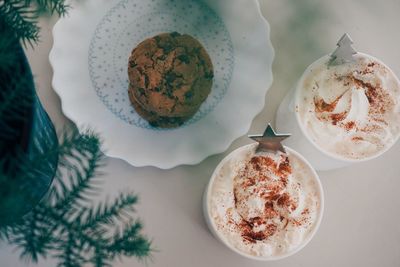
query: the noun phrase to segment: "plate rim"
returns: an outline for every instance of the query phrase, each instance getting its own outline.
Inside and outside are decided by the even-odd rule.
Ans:
[[[149,166],[156,167],[160,169],[171,169],[183,165],[196,165],[198,164],[210,156],[223,153],[231,146],[234,141],[246,134],[249,130],[255,117],[264,109],[266,100],[265,97],[273,82],[272,66],[275,58],[275,51],[271,41],[270,35],[271,31],[269,23],[262,13],[259,0],[251,0],[251,4],[255,5],[257,11],[258,21],[262,22],[265,33],[266,41],[266,49],[269,53],[270,61],[266,62],[267,67],[265,70],[266,82],[264,85],[263,94],[259,106],[256,104],[251,115],[252,119],[231,131],[225,143],[219,145],[215,144],[212,149],[204,153],[192,153],[190,156],[186,155],[183,157],[171,157],[169,161],[147,162],[148,163],[139,162],[127,157],[117,150],[103,150],[103,152],[106,156],[123,160],[133,166],[138,167],[145,167]],[[51,84],[53,89],[60,99],[61,105],[61,109],[64,115],[76,125],[80,131],[84,131],[85,127],[81,130],[79,119],[70,113],[66,103],[62,96],[62,90],[56,86],[56,66],[55,51],[57,50],[55,38],[59,25],[63,23],[64,18],[59,18],[52,29],[52,33],[54,41],[49,56],[49,61],[53,71],[53,74]],[[88,126],[96,131],[96,126]],[[246,0],[246,4],[250,4],[250,1]],[[102,136],[102,132],[98,133]]]

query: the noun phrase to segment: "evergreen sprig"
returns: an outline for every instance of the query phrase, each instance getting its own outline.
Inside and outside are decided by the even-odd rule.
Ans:
[[[42,168],[36,164],[44,164],[46,157],[51,157],[52,153],[59,153],[59,167],[51,188],[45,198],[37,205],[18,223],[0,228],[0,238],[18,247],[21,251],[21,257],[37,263],[41,257],[51,256],[58,258],[58,267],[79,267],[88,264],[98,267],[110,266],[115,259],[124,256],[134,256],[140,259],[147,257],[151,252],[151,242],[142,233],[142,223],[134,217],[134,206],[137,202],[137,196],[131,193],[121,193],[112,201],[107,201],[97,204],[93,204],[93,196],[100,194],[98,169],[103,163],[103,155],[100,149],[99,137],[90,131],[80,134],[75,130],[64,134],[58,149],[50,150],[38,160],[34,159],[25,166],[34,166]]]
[[[38,16],[43,13],[64,15],[68,8],[64,0],[0,0],[0,150],[2,157],[0,161],[0,212],[0,238],[19,248],[21,258],[36,262],[49,256],[57,258],[59,267],[78,267],[91,265],[97,267],[110,266],[115,259],[124,256],[134,256],[140,259],[148,257],[152,250],[151,242],[142,233],[142,224],[134,215],[134,207],[139,199],[132,193],[121,193],[113,200],[95,204],[93,200],[100,192],[99,168],[103,166],[103,155],[100,150],[101,144],[99,137],[89,130],[81,134],[76,130],[64,131],[59,144],[50,138],[51,133],[42,128],[35,132],[35,139],[26,147],[22,147],[9,154],[10,144],[19,139],[14,134],[22,131],[19,122],[25,125],[31,121],[32,108],[39,105],[33,90],[33,84],[28,65],[24,61],[24,55],[18,41],[36,43],[39,38]],[[37,193],[47,185],[49,175],[56,173],[51,187],[44,198],[36,205],[38,197]],[[26,206],[31,207],[31,211],[15,223],[13,216],[4,216],[4,209],[14,215],[24,213]]]
[[[68,10],[69,6],[65,3],[65,0],[30,0],[30,2],[34,2],[37,6],[37,10],[40,14],[40,12],[48,13],[51,15],[55,13],[62,16],[66,14]]]
[[[38,25],[38,19],[40,14],[47,13],[51,15],[55,13],[61,16],[65,15],[68,9],[68,5],[64,2],[67,0],[0,0],[0,16],[5,22],[7,26],[13,30],[15,37],[24,43],[29,42],[31,45],[39,40],[39,33],[40,29]]]

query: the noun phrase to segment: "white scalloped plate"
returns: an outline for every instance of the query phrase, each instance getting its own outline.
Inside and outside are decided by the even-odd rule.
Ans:
[[[84,0],[70,12],[68,17],[60,19],[53,28],[54,44],[50,54],[50,62],[54,70],[53,87],[60,97],[64,114],[79,126],[89,125],[102,134],[107,155],[125,160],[135,166],[154,166],[165,169],[171,168],[182,164],[196,164],[210,155],[225,151],[234,140],[247,132],[254,117],[262,110],[266,93],[272,82],[271,68],[274,52],[269,39],[269,25],[262,15],[257,0],[221,0],[217,1],[181,0]],[[128,86],[127,67],[128,58],[132,49],[141,41],[158,33],[174,31],[191,34],[203,44],[210,55],[213,62],[215,75],[212,92],[192,119],[179,128],[166,130],[151,127],[146,121],[136,114],[129,102],[127,91]]]

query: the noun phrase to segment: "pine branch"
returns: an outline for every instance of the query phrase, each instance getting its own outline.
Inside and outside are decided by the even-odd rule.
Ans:
[[[61,143],[59,147],[53,151],[49,151],[46,156],[51,159],[55,153],[59,153],[59,172],[63,171],[68,174],[70,174],[68,179],[69,185],[65,182],[62,175],[63,173],[56,175],[53,185],[49,192],[49,197],[50,201],[59,203],[59,206],[70,204],[72,199],[76,200],[75,196],[83,198],[83,193],[87,193],[90,191],[96,192],[98,189],[93,178],[97,174],[96,171],[99,167],[103,166],[103,156],[100,150],[100,140],[98,136],[90,131],[86,131],[84,134],[80,134],[77,129],[65,130],[61,138]],[[40,164],[40,160],[36,162]],[[87,166],[84,165],[88,162]]]
[[[37,263],[40,255],[45,258],[47,254],[51,249],[52,235],[48,230],[47,219],[42,217],[42,212],[37,209],[34,209],[21,224],[16,225],[13,227],[9,227],[9,234],[8,238],[11,243],[18,244],[18,246],[22,248],[21,257],[34,262]]]
[[[64,183],[62,186],[62,197],[59,196],[57,200],[57,205],[53,208],[57,209],[62,207],[67,210],[73,206],[79,204],[78,202],[87,201],[85,202],[91,201],[84,195],[90,191],[93,192],[94,188],[92,181],[96,174],[96,169],[100,167],[102,163],[103,158],[103,154],[98,148],[93,151],[87,150],[86,151],[78,152],[73,156],[75,160],[81,162],[80,168],[75,166],[71,166],[70,169],[72,170],[69,174],[71,186],[67,187]],[[86,156],[87,163],[85,165],[81,160],[82,156]],[[86,152],[89,155],[82,155]],[[87,147],[91,149],[93,147]]]
[[[3,20],[7,27],[13,29],[16,38],[21,40],[25,43],[26,41],[32,45],[32,42],[37,42],[39,38],[39,28],[37,25],[37,20],[38,18],[37,13],[30,5],[30,1],[10,0],[0,0],[0,14]]]
[[[43,13],[48,13],[52,15],[52,14],[56,13],[60,16],[64,16],[67,12],[69,8],[69,7],[66,3],[65,5],[65,0],[33,0],[37,6],[37,8],[38,12]]]
[[[40,29],[38,25],[38,19],[41,14],[48,14],[52,15],[55,13],[60,16],[64,16],[70,7],[65,2],[65,0],[0,0],[0,17],[5,25],[10,28],[18,40],[22,40],[24,44],[28,43],[33,47],[33,43],[37,43],[39,39],[39,33]]]
[[[93,205],[91,191],[96,180],[97,169],[102,165],[103,154],[101,153],[99,137],[89,131],[85,134],[79,134],[76,130],[68,133],[64,133],[59,146],[48,151],[26,164],[25,169],[30,165],[40,169],[41,167],[38,161],[49,158],[56,153],[60,158],[59,168],[50,193],[20,223],[10,227],[0,228],[0,237],[7,240],[21,249],[21,257],[36,262],[47,255],[52,255],[58,259],[58,267],[82,267],[88,264],[98,267],[112,266],[111,264],[116,257],[133,256],[142,259],[151,253],[151,242],[142,235],[142,225],[140,221],[133,219],[134,207],[138,200],[137,196],[130,193],[121,194],[113,200]],[[119,230],[119,226],[124,230]],[[34,177],[30,175],[26,177]]]
[[[19,248],[21,257],[36,262],[42,257],[51,255],[57,258],[59,267],[82,267],[89,263],[99,267],[110,266],[115,257],[127,256],[146,257],[151,251],[151,243],[141,234],[142,226],[138,220],[133,221],[134,206],[137,202],[137,197],[129,193],[119,195],[114,201],[93,205],[93,195],[98,194],[98,170],[103,164],[103,154],[101,153],[99,137],[88,130],[81,134],[76,130],[66,130],[60,139],[60,145],[46,137],[46,131],[42,131],[32,143],[32,152],[28,156],[22,151],[17,151],[7,159],[0,159],[0,170],[4,170],[8,160],[14,164],[18,164],[18,173],[12,177],[5,171],[0,171],[0,204],[17,209],[21,203],[35,204],[34,189],[44,185],[43,178],[54,172],[54,160],[58,158],[58,167],[52,187],[44,199],[17,223],[0,228],[0,239],[5,240]],[[16,62],[22,63],[18,53],[18,39],[31,44],[39,40],[38,16],[43,13],[64,15],[68,8],[64,0],[0,0],[0,138],[4,140],[14,135],[13,127],[9,126],[8,121],[25,119],[26,113],[21,111],[26,110],[37,102],[30,92],[32,81],[29,72],[23,71]],[[117,225],[122,227],[122,231],[114,230]],[[23,73],[28,75],[15,75],[15,73]],[[21,198],[23,192],[29,195]],[[3,193],[7,195],[7,199],[3,198]],[[6,92],[5,88],[13,88]]]
[[[148,256],[151,251],[150,246],[151,248],[151,241],[150,241],[140,234],[142,227],[142,223],[137,220],[136,221],[132,221],[125,225],[123,231],[117,231],[113,238],[113,242],[108,249],[112,253],[117,257],[124,256],[134,256],[140,259],[142,259],[147,256]],[[135,248],[134,250],[131,248]]]
[[[82,263],[83,264],[87,262],[85,258],[80,255],[76,248],[77,246],[77,242],[76,238],[73,233],[69,233],[67,236],[66,240],[67,241],[62,243],[62,247],[61,251],[63,252],[57,254],[56,256],[59,260],[57,267],[82,267]]]
[[[112,265],[108,262],[107,257],[108,259],[108,255],[104,253],[104,250],[99,247],[96,247],[94,253],[94,255],[90,261],[95,267],[112,267]]]
[[[39,244],[39,235],[37,234],[39,230],[36,228],[38,227],[37,222],[37,213],[33,211],[32,218],[27,225],[22,226],[27,228],[22,231],[23,234],[19,236],[19,240],[17,241],[25,243],[23,246],[24,248],[21,254],[22,259],[23,258],[30,258],[35,264],[38,260],[39,255],[43,253],[43,250],[40,248],[44,248],[43,244]]]
[[[100,225],[105,224],[107,225],[114,224],[116,220],[122,219],[124,217],[130,219],[130,212],[134,211],[133,206],[137,203],[138,199],[136,195],[130,194],[121,194],[114,202],[110,203],[104,202],[106,203],[100,203],[96,209],[90,209],[85,217],[86,222],[83,226],[84,229],[96,229]]]

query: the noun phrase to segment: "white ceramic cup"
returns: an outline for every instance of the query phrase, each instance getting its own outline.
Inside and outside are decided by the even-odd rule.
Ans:
[[[210,231],[214,237],[230,249],[240,255],[250,259],[262,261],[268,261],[279,260],[290,256],[298,252],[309,243],[317,231],[321,223],[324,209],[324,195],[322,185],[316,172],[309,162],[301,155],[297,152],[285,146],[285,149],[288,154],[292,154],[303,162],[305,167],[309,168],[314,177],[309,177],[315,180],[319,193],[320,198],[319,201],[319,209],[318,218],[312,231],[308,236],[297,248],[284,254],[270,257],[261,257],[248,254],[236,248],[224,238],[223,234],[219,232],[210,213],[210,207],[209,207],[211,195],[211,189],[214,183],[215,178],[221,169],[230,159],[235,158],[239,154],[245,150],[254,150],[258,143],[251,144],[240,147],[228,154],[218,165],[214,171],[204,192],[203,197],[203,212],[205,220]]]
[[[314,62],[306,69],[297,83],[297,85],[289,91],[283,100],[278,109],[276,117],[276,128],[278,132],[285,133],[292,133],[291,137],[286,139],[283,143],[288,146],[298,151],[305,156],[316,170],[330,170],[339,168],[373,159],[381,155],[393,146],[400,136],[400,133],[394,142],[383,149],[377,154],[370,157],[355,159],[346,158],[346,157],[331,153],[322,148],[311,139],[301,122],[299,114],[295,109],[296,106],[299,102],[300,90],[305,78],[309,75],[312,69],[321,64],[325,64],[330,56],[331,55],[327,55]],[[358,55],[369,58],[379,63],[389,69],[383,62],[369,55],[359,52]]]

